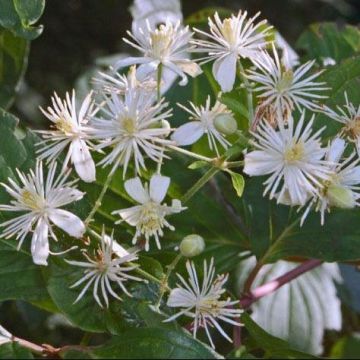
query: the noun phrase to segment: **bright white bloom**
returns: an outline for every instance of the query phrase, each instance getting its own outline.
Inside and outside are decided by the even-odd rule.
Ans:
[[[332,207],[349,208],[353,208],[360,205],[358,201],[360,198],[360,168],[359,164],[360,160],[354,153],[344,160],[341,160],[346,147],[344,139],[336,138],[329,146],[326,156],[326,160],[329,162],[332,173],[331,177],[323,183],[323,187],[314,197],[309,203],[302,217],[301,223],[303,223],[309,212],[313,207],[316,212],[320,212],[321,219],[321,223],[323,226],[325,219],[325,213],[330,211]]]
[[[360,155],[360,105],[357,107],[352,104],[349,100],[346,91],[344,94],[346,104],[342,107],[337,105],[337,111],[333,110],[327,106],[324,107],[324,113],[329,117],[334,120],[339,122],[344,125],[341,131],[341,135],[346,137],[351,142],[355,143],[358,152]]]
[[[267,120],[272,123],[276,123],[276,119],[282,117],[286,119],[290,116],[295,107],[300,111],[306,108],[312,110],[319,110],[319,106],[312,101],[325,98],[326,96],[315,93],[327,90],[324,82],[318,82],[314,81],[323,71],[317,72],[310,75],[306,75],[311,69],[315,61],[310,61],[300,66],[294,70],[285,66],[280,60],[276,49],[273,43],[273,57],[266,51],[262,51],[258,57],[252,59],[253,63],[257,66],[256,70],[249,70],[248,78],[256,83],[260,85],[254,90],[260,92],[259,96],[262,102],[259,108],[261,114],[267,107],[267,113],[273,114]]]
[[[4,328],[0,325],[0,346],[10,342],[12,342],[12,334],[10,333]]]
[[[189,276],[187,283],[181,275],[177,274],[180,281],[176,288],[171,291],[167,303],[168,307],[178,307],[183,309],[165,321],[172,321],[184,314],[193,319],[193,335],[196,339],[197,329],[204,327],[209,340],[212,347],[215,348],[210,334],[209,327],[215,327],[228,341],[232,342],[231,338],[227,335],[218,322],[220,320],[235,326],[241,326],[239,319],[243,310],[234,308],[240,301],[233,301],[229,298],[222,300],[220,299],[226,290],[223,288],[228,279],[228,274],[218,275],[214,280],[215,274],[214,262],[212,257],[209,268],[204,260],[203,277],[203,282],[201,287],[200,287],[198,278],[195,267],[193,262],[187,261],[186,266]]]
[[[127,75],[119,73],[110,67],[110,73],[106,73],[100,72],[98,73],[100,77],[94,79],[94,83],[100,86],[102,91],[110,95],[113,93],[124,95],[127,91],[131,91],[137,89],[140,91],[142,90],[148,92],[148,96],[156,97],[156,89],[157,85],[155,80],[151,78],[148,78],[141,81],[138,80],[136,74],[136,65],[130,67],[130,69]]]
[[[163,228],[166,227],[172,230],[176,229],[164,218],[168,215],[181,212],[187,208],[181,206],[181,202],[176,199],[172,200],[171,206],[162,203],[166,195],[170,182],[170,178],[156,174],[151,177],[149,188],[146,183],[144,187],[139,177],[127,180],[124,185],[127,192],[139,205],[120,210],[114,211],[113,214],[119,214],[122,219],[116,223],[125,221],[132,226],[136,226],[136,232],[133,239],[134,245],[140,236],[144,234],[146,242],[144,250],[149,251],[149,243],[150,237],[154,237],[158,248],[161,248],[159,237],[163,237]]]
[[[236,74],[237,60],[241,58],[248,58],[253,59],[266,44],[265,38],[271,28],[263,26],[268,22],[264,20],[256,24],[254,23],[256,19],[261,13],[257,13],[253,18],[247,18],[247,12],[239,11],[237,16],[233,15],[229,18],[225,18],[222,22],[217,12],[214,16],[214,21],[209,17],[208,22],[210,29],[210,34],[197,29],[193,29],[210,40],[194,40],[190,42],[197,46],[194,52],[205,52],[209,55],[200,59],[201,64],[214,60],[213,69],[213,74],[216,80],[220,85],[223,92],[231,91],[234,85]]]
[[[81,300],[89,288],[93,285],[93,296],[100,307],[104,307],[101,298],[100,300],[99,291],[103,300],[108,308],[109,304],[108,294],[119,300],[122,300],[120,296],[116,294],[111,285],[111,281],[117,284],[126,295],[131,296],[124,285],[128,280],[141,281],[140,278],[128,274],[139,266],[131,263],[139,258],[136,253],[127,251],[113,239],[113,235],[107,236],[103,229],[101,237],[101,243],[93,257],[84,251],[83,254],[87,260],[86,262],[73,261],[67,260],[65,261],[72,265],[84,268],[84,274],[82,278],[69,287],[74,288],[82,284],[86,283],[74,303],[76,303]]]
[[[299,56],[295,51],[289,44],[282,36],[277,30],[275,33],[275,41],[276,47],[282,50],[282,56],[281,61],[284,65],[286,69],[290,69],[294,67],[299,64]]]
[[[89,119],[94,113],[94,108],[92,100],[92,93],[88,94],[82,103],[79,111],[77,112],[75,96],[75,91],[73,90],[71,99],[69,93],[66,93],[66,100],[62,101],[55,92],[52,98],[52,107],[48,107],[46,111],[40,108],[43,113],[54,125],[54,130],[37,131],[44,137],[45,141],[38,143],[41,147],[38,158],[41,160],[46,159],[50,162],[58,158],[63,151],[68,148],[67,154],[63,166],[65,169],[70,159],[72,164],[73,162],[76,171],[80,178],[87,182],[91,182],[95,181],[95,165],[90,153],[88,146],[87,124]]]
[[[184,146],[193,144],[205,134],[207,134],[209,146],[211,150],[215,150],[218,155],[217,141],[218,141],[225,150],[230,144],[220,132],[215,128],[214,121],[217,116],[221,114],[229,114],[231,113],[224,104],[217,100],[213,107],[210,106],[211,100],[209,95],[204,106],[197,107],[190,101],[191,108],[190,109],[180,104],[177,105],[180,107],[191,115],[190,120],[194,120],[179,127],[173,134],[171,138],[179,145]]]
[[[163,100],[153,105],[153,98],[145,92],[139,91],[133,89],[126,92],[123,98],[113,92],[110,97],[106,97],[106,104],[100,111],[105,115],[92,118],[92,138],[101,141],[94,148],[99,149],[110,148],[110,152],[101,160],[99,164],[107,165],[112,164],[116,167],[119,163],[123,165],[123,174],[125,176],[131,157],[134,161],[135,169],[139,174],[141,168],[146,169],[144,158],[145,155],[155,162],[161,161],[163,154],[163,147],[173,142],[164,139],[169,133],[169,129],[162,126],[162,121],[171,116],[171,109],[165,111],[167,104]]]
[[[318,189],[322,187],[322,182],[328,180],[331,172],[328,166],[328,162],[323,160],[326,150],[322,148],[319,136],[324,129],[322,128],[314,134],[312,134],[313,117],[304,127],[304,112],[296,127],[292,118],[288,119],[288,125],[286,126],[283,121],[279,121],[279,129],[277,132],[268,122],[263,122],[253,134],[255,138],[252,143],[257,150],[249,152],[245,156],[245,161],[244,172],[251,176],[272,175],[264,182],[265,186],[264,195],[270,192],[270,199],[277,196],[279,203],[287,194],[290,205],[304,205],[310,195],[318,194]]]
[[[31,251],[34,263],[40,265],[47,265],[47,259],[49,255],[49,233],[54,240],[58,240],[52,229],[51,222],[73,237],[80,238],[85,231],[85,227],[82,221],[75,215],[70,212],[59,208],[76,201],[80,200],[84,194],[73,187],[75,182],[66,182],[70,172],[60,174],[57,178],[55,177],[56,163],[51,163],[46,179],[44,178],[42,162],[37,162],[35,172],[35,174],[31,169],[29,174],[25,175],[17,169],[17,173],[20,180],[20,186],[13,180],[9,178],[9,185],[5,184],[1,184],[6,190],[15,200],[11,200],[11,205],[0,205],[0,211],[19,212],[25,212],[24,214],[13,218],[0,224],[0,226],[5,228],[2,234],[6,239],[15,236],[19,242],[18,249],[20,248],[26,236],[33,231],[31,246]]]
[[[124,39],[124,41],[141,52],[144,56],[136,57],[129,57],[119,61],[114,65],[115,69],[122,67],[136,64],[140,64],[138,70],[139,78],[143,78],[151,74],[156,73],[160,64],[182,78],[180,85],[187,85],[187,75],[194,77],[201,73],[200,67],[193,61],[187,58],[188,54],[191,49],[189,42],[193,35],[189,30],[189,26],[183,28],[179,20],[174,26],[168,19],[165,24],[161,24],[158,28],[153,29],[147,21],[147,29],[139,29],[133,35],[129,30],[127,33],[132,40]]]

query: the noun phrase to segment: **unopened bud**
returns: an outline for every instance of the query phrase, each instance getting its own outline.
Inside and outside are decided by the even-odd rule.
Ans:
[[[339,185],[331,185],[328,187],[327,194],[330,205],[341,208],[346,209],[354,208],[356,206],[356,202],[354,198],[353,194],[351,190],[343,186]]]
[[[182,255],[189,258],[192,257],[196,256],[200,254],[204,251],[205,247],[205,243],[203,238],[199,235],[195,234],[191,234],[183,238],[183,239],[180,244],[180,251]]]
[[[233,116],[232,115],[227,113],[223,113],[216,116],[214,121],[214,125],[217,130],[221,133],[225,135],[230,135],[234,134],[237,130],[238,128],[237,123]]]

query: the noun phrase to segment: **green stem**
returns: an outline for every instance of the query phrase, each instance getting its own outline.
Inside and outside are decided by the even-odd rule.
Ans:
[[[226,162],[224,165],[225,167],[229,169],[232,168],[236,168],[244,166],[244,161],[233,161],[231,162]]]
[[[195,195],[213,176],[221,170],[220,168],[216,167],[212,167],[184,194],[181,200],[184,204],[191,199],[191,197]]]
[[[105,195],[107,190],[111,183],[113,177],[121,160],[119,156],[119,158],[108,175],[99,196],[94,205],[91,211],[85,221],[85,226],[87,227],[92,220],[96,212],[99,208],[101,206],[103,198]]]
[[[161,288],[160,289],[160,293],[159,298],[157,302],[156,307],[159,308],[163,297],[168,288],[168,281],[171,274],[182,257],[181,253],[180,255],[179,253],[175,258],[170,265],[167,266],[167,271],[163,279]]]
[[[245,75],[245,72],[240,60],[238,60],[238,73],[244,84],[247,91],[247,97],[249,116],[249,124],[251,127],[254,117],[253,101],[252,88],[250,84],[250,83]]]
[[[178,152],[194,158],[200,160],[202,160],[208,162],[212,162],[214,159],[201,155],[197,154],[179,147],[172,145],[168,145],[168,149],[169,148]]]

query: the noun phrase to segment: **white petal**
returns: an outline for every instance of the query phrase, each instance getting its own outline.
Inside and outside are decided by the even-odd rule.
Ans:
[[[178,65],[181,69],[184,72],[189,75],[193,77],[195,77],[201,74],[202,72],[201,68],[197,63],[189,61],[184,60],[183,62],[179,62]]]
[[[141,206],[134,206],[129,208],[118,210],[115,213],[119,214],[122,219],[132,226],[136,226],[138,223],[140,214]]]
[[[194,299],[194,295],[190,293],[190,292],[182,288],[176,288],[172,290],[171,291],[167,302],[167,306],[172,307],[188,307],[194,305],[196,300]]]
[[[181,126],[173,133],[171,137],[177,144],[178,145],[187,146],[185,145],[190,145],[194,143],[204,134],[204,130],[202,125],[200,121],[192,121]]]
[[[356,185],[360,184],[360,166],[357,166],[349,170],[344,170],[343,174],[342,183],[342,184],[350,186]]]
[[[149,201],[149,196],[147,192],[144,188],[140,179],[140,178],[139,179],[138,177],[127,180],[124,185],[126,192],[137,202],[142,204],[148,201]]]
[[[73,237],[80,238],[84,234],[85,230],[85,226],[81,219],[68,211],[60,209],[54,209],[49,212],[49,217],[52,222],[57,226]]]
[[[251,176],[257,176],[262,175],[269,174],[275,171],[275,167],[278,163],[271,154],[268,154],[264,151],[255,150],[245,155],[245,165],[243,171],[247,174]]]
[[[165,197],[170,183],[170,178],[168,177],[163,176],[159,175],[153,175],[150,181],[150,198],[156,202],[161,203]]]
[[[152,74],[156,72],[159,65],[159,64],[155,62],[151,62],[149,63],[143,64],[138,67],[136,72],[136,76],[139,81],[141,81],[147,78]]]
[[[335,138],[332,142],[328,153],[327,160],[333,162],[337,163],[340,159],[345,149],[346,145],[344,140],[339,138]]]
[[[129,255],[129,252],[114,240],[112,240],[112,249],[115,254],[120,258]],[[110,246],[111,242],[111,237],[107,235],[104,235],[104,240],[106,244]]]
[[[215,78],[221,87],[222,92],[230,92],[233,88],[236,76],[236,68],[237,54],[230,54],[222,58],[216,60],[213,65],[213,74]]]
[[[48,265],[47,260],[49,253],[48,230],[48,225],[46,221],[41,218],[38,222],[32,237],[31,248],[32,257],[35,264],[47,266]]]
[[[91,182],[95,181],[96,177],[95,163],[92,158],[89,150],[84,140],[78,139],[73,141],[71,145],[72,149],[72,162],[74,165],[77,173],[82,180],[86,182]]]

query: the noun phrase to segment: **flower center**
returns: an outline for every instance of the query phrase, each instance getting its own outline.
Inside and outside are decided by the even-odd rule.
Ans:
[[[34,210],[41,210],[44,206],[44,202],[43,198],[38,195],[38,194],[30,192],[29,190],[23,190],[21,195],[21,199],[23,203],[31,209]]]
[[[161,61],[168,54],[168,50],[170,46],[172,39],[172,28],[168,28],[164,25],[160,25],[159,29],[157,29],[154,31],[150,33],[151,42],[152,48],[152,55],[157,59]]]
[[[348,123],[344,128],[344,131],[348,134],[350,138],[354,140],[360,137],[360,117],[356,117]]]
[[[143,205],[141,210],[140,221],[140,227],[142,233],[147,233],[152,234],[157,232],[161,229],[163,225],[163,221],[164,217],[161,210],[161,206],[151,201]]]
[[[128,133],[128,135],[132,136],[137,130],[136,123],[135,119],[134,119],[130,117],[126,117],[121,119],[122,128]]]
[[[56,122],[55,124],[56,128],[66,134],[71,133],[73,133],[73,128],[71,123],[64,118],[59,118]]]
[[[221,30],[221,32],[224,38],[228,43],[230,46],[236,45],[236,41],[237,41],[234,30],[233,29],[233,22],[231,18],[228,18],[224,19]]]
[[[303,159],[304,153],[305,151],[304,144],[301,142],[297,143],[296,143],[286,149],[284,156],[284,159],[287,164],[293,164],[298,161]]]
[[[282,92],[287,91],[291,86],[293,82],[293,74],[292,70],[285,70],[282,74],[282,76],[276,86],[277,91]]]

